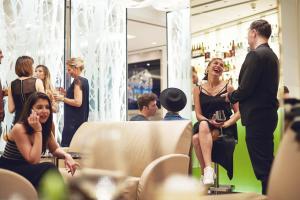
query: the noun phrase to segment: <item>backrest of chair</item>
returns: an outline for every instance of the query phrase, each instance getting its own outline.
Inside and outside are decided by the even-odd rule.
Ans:
[[[300,142],[296,140],[296,136],[295,132],[291,129],[287,129],[287,130],[284,134],[281,142],[276,156],[273,163],[269,182],[267,195],[268,199],[277,200],[281,200],[285,199],[292,200],[296,200],[300,199],[300,189],[299,191],[300,179],[299,173],[300,165]]]
[[[1,185],[0,194],[0,199],[8,199],[14,196],[15,194],[15,199],[24,199],[37,200],[38,198],[37,192],[30,182],[26,179],[18,174],[8,170],[2,169],[0,169],[0,181]]]
[[[122,159],[126,162],[126,167],[129,175],[139,177],[147,165],[155,159],[163,155],[174,153],[176,153],[188,155],[191,143],[191,121],[183,120],[181,121],[141,121],[111,122],[88,122],[83,124],[76,132],[70,146],[70,151],[81,151],[87,148],[88,145],[83,145],[90,143],[92,146],[92,142],[96,148],[93,150],[94,158],[91,165],[97,166],[97,168],[105,167],[105,168],[109,167],[112,156],[111,152],[113,147],[108,143],[104,141],[101,135],[110,134],[113,132],[119,132],[121,136],[120,141],[120,146],[118,149],[122,155]]]

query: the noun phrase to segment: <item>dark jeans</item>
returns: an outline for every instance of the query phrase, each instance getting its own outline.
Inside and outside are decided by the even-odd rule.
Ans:
[[[262,193],[266,195],[267,185],[272,163],[274,158],[274,148],[273,135],[277,125],[278,117],[274,120],[268,121],[264,121],[264,123],[254,124],[250,126],[246,126],[246,142],[250,158],[254,171],[256,178],[262,182]]]

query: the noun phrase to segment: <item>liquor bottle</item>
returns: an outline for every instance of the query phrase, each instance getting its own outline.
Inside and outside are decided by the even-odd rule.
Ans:
[[[232,43],[231,52],[231,56],[233,56],[234,58],[235,54],[235,44],[233,39]]]
[[[203,56],[205,56],[205,49],[202,41],[200,48],[200,57]]]
[[[208,45],[205,53],[205,61],[207,62],[210,58],[210,52],[209,47]]]

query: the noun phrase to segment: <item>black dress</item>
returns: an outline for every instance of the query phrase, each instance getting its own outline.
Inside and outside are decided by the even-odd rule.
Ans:
[[[24,177],[29,181],[31,182],[33,186],[37,189],[43,176],[47,172],[50,170],[57,172],[58,175],[59,173],[56,167],[53,163],[48,162],[44,162],[36,164],[31,164],[26,161],[19,151],[17,147],[15,142],[8,140],[8,141],[5,147],[3,154],[0,159],[0,168],[1,168],[12,171],[19,174]]]
[[[25,103],[28,98],[32,93],[36,92],[36,78],[31,78],[33,77],[22,80],[18,79],[17,79],[11,82],[11,90],[13,99],[15,106],[15,116],[13,122],[14,125],[19,119],[23,108]]]
[[[227,128],[222,129],[224,136],[213,142],[212,155],[212,161],[217,163],[224,167],[227,171],[227,175],[231,180],[233,176],[233,155],[235,147],[236,142],[238,138],[237,131],[237,125],[235,124]],[[227,84],[217,95],[213,96],[207,94],[202,91],[203,88],[204,92],[206,90],[199,85],[200,94],[202,115],[208,119],[211,119],[215,112],[219,110],[224,110],[225,115],[227,121],[233,113],[230,103],[226,102],[224,98],[220,96],[227,92]],[[199,132],[199,121],[193,126],[193,133],[195,134]],[[210,128],[213,128],[213,125],[209,124]]]
[[[82,124],[88,120],[89,112],[89,87],[88,80],[85,78],[79,76],[78,78],[74,79],[74,80],[71,85],[68,89],[66,95],[67,98],[74,99],[74,89],[75,85],[79,85],[82,91],[82,105],[79,107],[72,106],[67,104],[64,104],[64,126],[62,134],[62,139],[61,146],[66,147],[68,147],[76,131],[80,126]]]

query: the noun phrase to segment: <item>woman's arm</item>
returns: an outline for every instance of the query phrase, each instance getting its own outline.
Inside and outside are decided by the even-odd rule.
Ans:
[[[65,165],[68,171],[69,172],[73,175],[74,174],[76,170],[79,165],[78,163],[74,161],[70,154],[66,153],[63,149],[61,149],[55,139],[54,135],[52,133],[49,139],[48,146],[48,147],[50,151],[54,156],[65,160]]]
[[[233,104],[233,109],[234,113],[231,117],[231,118],[224,122],[223,127],[224,128],[226,128],[234,124],[240,119],[239,105],[238,101],[237,103]],[[227,88],[228,91],[230,92],[234,90],[234,88],[230,85],[228,85]]]
[[[193,90],[193,94],[195,109],[196,117],[198,121],[203,120],[207,120],[207,118],[202,115],[201,105],[200,100],[200,91],[199,87],[195,87]]]
[[[11,132],[11,136],[13,140],[16,144],[18,149],[26,161],[32,164],[35,164],[40,162],[41,155],[42,151],[42,129],[34,129],[34,132],[32,136],[32,141],[31,141],[29,136],[26,132],[26,130],[22,124],[16,124],[13,128]]]
[[[56,101],[53,94],[55,93],[53,91],[55,90],[46,90],[46,93],[49,97],[51,101],[52,109],[53,113],[57,113],[59,110],[59,106],[57,101],[56,103]]]
[[[81,88],[79,84],[75,84],[74,89],[74,99],[66,98],[65,97],[55,96],[55,99],[59,101],[62,101],[67,104],[75,107],[80,107],[82,104],[82,99],[83,93]]]
[[[11,113],[15,112],[15,106],[12,94],[11,87],[9,87],[8,90],[8,111]]]
[[[36,86],[36,91],[39,92],[45,93],[45,91],[42,80],[38,79],[36,79],[35,88]]]

